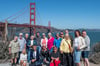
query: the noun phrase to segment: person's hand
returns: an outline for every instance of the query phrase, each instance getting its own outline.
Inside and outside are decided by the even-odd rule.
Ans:
[[[53,61],[54,60],[51,60],[51,64]]]
[[[60,59],[58,58],[55,60],[58,61]]]
[[[45,60],[44,58],[44,62],[47,62],[46,58]]]
[[[29,45],[29,47],[32,47],[32,45]]]
[[[11,55],[11,52],[9,52],[9,55]]]
[[[73,47],[71,50],[71,53],[75,52],[74,51]]]
[[[35,62],[35,59],[32,59],[32,62]]]
[[[52,60],[55,60],[55,58],[51,57]]]
[[[63,51],[59,51],[61,52],[62,55],[63,53]]]
[[[80,50],[80,46],[79,45],[77,49]]]

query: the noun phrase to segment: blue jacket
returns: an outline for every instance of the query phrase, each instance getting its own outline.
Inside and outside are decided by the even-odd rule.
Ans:
[[[58,49],[59,48],[61,43],[61,39],[60,38],[58,39],[54,39],[54,47],[55,45]]]

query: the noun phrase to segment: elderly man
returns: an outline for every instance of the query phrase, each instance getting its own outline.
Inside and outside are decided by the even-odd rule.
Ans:
[[[19,36],[18,41],[20,46],[19,55],[18,61],[19,63],[20,54],[21,54],[23,49],[26,49],[26,41],[23,36],[23,33],[20,33]]]
[[[37,47],[40,54],[41,47],[41,43],[40,45],[41,39],[41,37],[39,32],[37,32],[36,35]]]
[[[28,51],[29,47],[28,48],[28,43],[30,39],[29,38],[29,34],[27,33],[25,34],[26,46],[26,51]]]
[[[28,53],[30,50],[29,51],[30,47],[28,46],[29,40],[30,42],[29,34],[27,32],[25,35],[26,45],[26,49],[27,55]],[[28,63],[29,61],[29,56],[28,58]]]
[[[16,36],[15,35],[14,40],[11,41],[9,45],[9,54],[11,54],[11,60],[12,66],[13,66],[13,64],[17,65],[16,64],[18,56],[19,49],[20,45],[19,47],[18,37]]]

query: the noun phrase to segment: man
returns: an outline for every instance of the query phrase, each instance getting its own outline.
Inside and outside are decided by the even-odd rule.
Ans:
[[[29,47],[28,44],[30,39],[29,39],[29,34],[27,33],[25,34],[25,40],[26,40],[26,52],[28,54],[29,51]],[[27,61],[29,62],[29,57],[27,57],[28,60]],[[27,55],[27,56],[29,56]]]
[[[39,32],[38,31],[36,35],[37,47],[40,54],[41,47],[41,43],[40,45],[41,39],[41,37]]]
[[[64,37],[64,35],[62,31],[60,33],[60,38],[61,42]]]
[[[25,34],[26,46],[26,53],[28,51],[29,47],[28,46],[29,38],[29,34],[27,33]]]
[[[85,39],[85,43],[87,46],[82,52],[82,57],[84,61],[84,66],[89,66],[88,55],[89,55],[90,47],[90,39],[87,34],[85,30],[83,30],[82,33],[83,38]]]
[[[37,45],[35,43],[32,47],[31,56],[30,54],[31,60],[31,64],[30,62],[29,66],[38,66],[39,64],[38,60],[39,62],[39,51],[37,49]]]
[[[26,49],[26,41],[23,36],[23,33],[20,33],[19,36],[18,41],[20,46],[19,55],[18,61],[19,63],[20,55],[21,54],[23,49]]]
[[[56,49],[58,48],[54,46],[53,48],[53,52],[51,54],[51,61],[50,66],[58,66],[60,64],[59,55],[60,57],[58,50]]]
[[[64,62],[63,57],[63,53],[60,53],[60,58],[61,64],[62,66]],[[64,38],[64,34],[61,30],[60,35],[60,40],[61,42]],[[60,45],[61,45],[61,44],[60,43]]]
[[[16,36],[15,35],[14,40],[11,41],[9,45],[9,54],[11,54],[11,60],[12,66],[13,66],[13,64],[17,65],[16,64],[18,56],[19,49],[20,45],[19,47],[18,37]]]

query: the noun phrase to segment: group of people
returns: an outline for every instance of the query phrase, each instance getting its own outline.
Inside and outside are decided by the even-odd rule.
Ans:
[[[9,53],[11,56],[11,61],[12,65],[16,65],[16,63],[20,64],[22,66],[27,66],[27,63],[29,63],[29,66],[45,66],[43,65],[48,66],[81,66],[80,62],[81,56],[84,62],[84,66],[89,66],[88,55],[89,55],[90,47],[90,39],[87,34],[85,30],[82,31],[82,33],[78,30],[75,31],[75,36],[74,40],[73,38],[70,34],[69,36],[69,32],[67,29],[65,32],[65,36],[63,32],[57,33],[56,34],[55,39],[52,35],[52,33],[48,33],[48,39],[45,34],[46,33],[42,33],[42,35],[41,37],[39,32],[36,33],[36,35],[31,35],[30,37],[30,35],[26,33],[25,36],[26,37],[23,37],[23,33],[20,33],[19,36],[20,37],[16,36],[15,36],[13,40],[10,42],[9,47]]]

